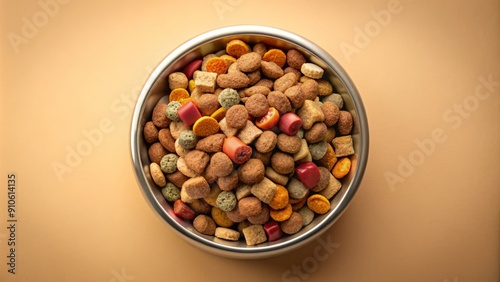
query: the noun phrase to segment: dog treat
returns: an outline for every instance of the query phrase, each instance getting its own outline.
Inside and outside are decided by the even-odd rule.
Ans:
[[[214,240],[245,241],[248,246],[274,241],[297,232],[312,222],[317,215],[328,213],[331,209],[330,202],[342,187],[342,180],[351,170],[351,157],[355,152],[353,144],[353,115],[343,108],[344,100],[336,88],[319,65],[312,63],[299,49],[285,49],[260,42],[249,44],[239,39],[232,39],[224,48],[194,59],[180,70],[168,74],[168,90],[154,106],[150,119],[145,122],[142,132],[150,161],[149,174],[176,216],[192,222],[194,230],[205,236],[215,236]]]

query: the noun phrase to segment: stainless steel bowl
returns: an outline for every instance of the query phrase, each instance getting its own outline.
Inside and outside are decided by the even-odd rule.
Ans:
[[[179,235],[197,247],[211,253],[227,257],[248,259],[268,257],[284,253],[300,247],[315,239],[332,226],[345,210],[355,194],[361,182],[367,162],[369,143],[369,135],[366,114],[361,98],[355,86],[343,68],[326,52],[315,44],[298,35],[282,30],[269,27],[250,25],[226,27],[210,31],[200,35],[186,42],[171,52],[159,65],[150,76],[140,94],[133,114],[130,137],[132,160],[139,185],[147,201],[158,215]],[[313,222],[294,235],[285,237],[279,240],[250,247],[243,242],[230,242],[203,235],[194,230],[191,223],[176,217],[173,213],[172,207],[166,202],[159,189],[152,180],[149,173],[149,160],[147,152],[147,147],[143,139],[143,126],[151,118],[152,110],[157,102],[168,93],[168,75],[173,72],[181,70],[186,64],[207,54],[216,52],[225,48],[225,44],[233,39],[241,39],[249,43],[262,42],[283,49],[295,48],[303,52],[310,61],[319,65],[325,69],[325,77],[330,80],[336,89],[342,96],[344,100],[344,108],[352,113],[354,121],[354,125],[352,135],[356,154],[352,156],[352,168],[350,173],[342,179],[342,188],[331,201],[331,210],[326,214],[316,217]]]

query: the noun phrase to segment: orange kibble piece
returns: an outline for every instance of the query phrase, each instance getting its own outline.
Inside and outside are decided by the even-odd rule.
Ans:
[[[189,92],[193,92],[193,91],[196,87],[194,78],[193,80],[192,78],[190,81],[189,79],[188,86]]]
[[[187,97],[189,98],[183,98],[178,101],[182,104],[180,105],[184,105],[186,104],[190,101],[194,101],[192,102],[195,103],[197,105],[196,101],[191,97]]]
[[[330,171],[332,170],[334,166],[337,161],[337,158],[335,152],[333,148],[329,143],[327,146],[327,151],[323,158],[319,161],[322,165]]]
[[[286,55],[282,50],[278,49],[271,49],[264,53],[264,54],[262,58],[265,61],[271,62],[271,61],[275,63],[282,68],[285,65],[286,61]]]
[[[322,195],[318,194],[314,194],[307,199],[307,207],[314,212],[318,214],[323,214],[327,213],[330,209],[330,202],[327,198]]]
[[[193,133],[198,136],[203,137],[204,137],[215,134],[219,131],[219,124],[216,119],[215,119],[211,117],[205,116],[200,118],[194,123],[193,128]]]
[[[225,116],[227,111],[228,110],[222,107],[216,110],[216,111],[212,113],[210,117],[211,117],[218,121],[219,123]]]
[[[211,211],[211,215],[217,226],[226,227],[230,227],[235,223],[229,219],[226,212],[222,211],[220,208],[216,207],[212,207]]]
[[[338,179],[342,178],[349,173],[351,166],[351,161],[348,157],[344,157],[337,161],[337,162],[334,166],[332,172],[333,176]]]
[[[269,206],[273,209],[277,210],[285,208],[289,203],[289,196],[288,191],[285,187],[280,185],[276,185],[277,188],[273,197],[269,203]]]
[[[234,39],[229,42],[226,46],[226,53],[236,58],[239,58],[240,56],[250,52],[250,47],[244,42],[238,39]]]
[[[190,95],[188,91],[186,89],[182,88],[176,88],[172,90],[169,97],[169,101],[180,101],[181,99],[185,99],[190,97]]]
[[[287,220],[291,215],[293,211],[292,208],[293,207],[289,204],[287,204],[285,208],[277,210],[271,208],[270,211],[270,217],[275,220],[275,221],[280,222]]]
[[[214,72],[218,74],[223,74],[227,72],[228,68],[228,66],[225,60],[221,58],[217,57],[215,57],[209,59],[206,64],[206,70],[209,72]]]

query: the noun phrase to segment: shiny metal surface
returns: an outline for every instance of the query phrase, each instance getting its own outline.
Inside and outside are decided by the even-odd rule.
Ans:
[[[213,254],[234,258],[254,259],[278,255],[300,247],[310,242],[329,229],[345,210],[357,191],[363,177],[367,162],[369,143],[369,134],[366,113],[360,96],[355,86],[348,75],[335,59],[317,45],[298,35],[279,29],[260,26],[246,25],[244,26],[233,26],[217,29],[198,36],[186,42],[173,51],[161,62],[148,79],[139,96],[132,118],[130,141],[132,160],[138,183],[146,200],[158,215],[179,235],[197,247]],[[154,183],[149,175],[149,161],[146,145],[143,139],[143,127],[150,117],[154,106],[168,91],[167,77],[170,73],[181,70],[188,63],[193,60],[223,49],[226,43],[235,38],[241,39],[249,43],[263,42],[284,49],[295,48],[303,52],[310,61],[319,65],[325,69],[325,75],[334,85],[344,99],[344,108],[352,113],[354,120],[354,125],[352,134],[356,153],[352,158],[352,168],[350,173],[342,179],[342,188],[331,201],[331,210],[325,215],[317,216],[311,224],[305,227],[297,234],[283,238],[274,242],[267,242],[257,246],[249,247],[243,242],[230,242],[203,235],[194,230],[191,224],[175,216],[171,207],[163,197],[159,189]]]

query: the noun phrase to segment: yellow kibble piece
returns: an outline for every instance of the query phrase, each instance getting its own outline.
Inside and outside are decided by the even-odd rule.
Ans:
[[[333,176],[338,179],[342,178],[349,173],[351,166],[351,161],[348,157],[344,157],[340,159],[339,159],[334,166],[332,172]]]
[[[327,213],[330,209],[330,203],[328,199],[322,195],[318,194],[317,194],[310,196],[307,200],[307,207],[314,212],[318,214],[323,214]]]

